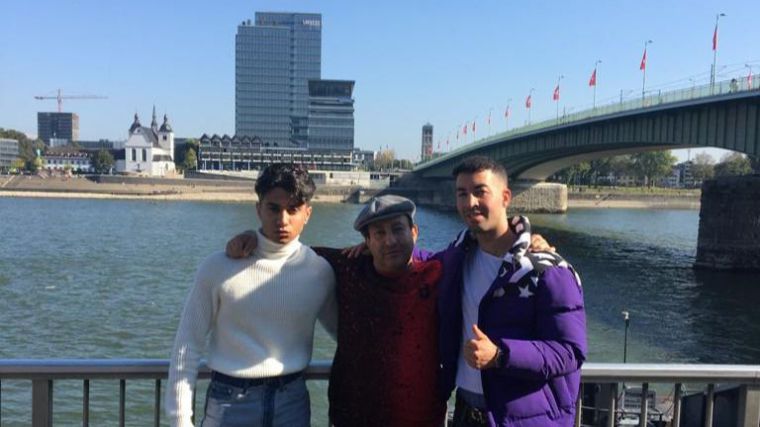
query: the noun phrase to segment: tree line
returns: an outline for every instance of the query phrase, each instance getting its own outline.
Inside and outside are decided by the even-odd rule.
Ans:
[[[661,179],[671,175],[678,159],[669,151],[653,151],[641,153],[608,157],[594,160],[581,162],[558,172],[552,176],[549,180],[574,185],[603,185],[616,184],[609,178],[633,177],[638,182],[650,187],[656,186]],[[726,153],[718,163],[714,157],[707,153],[703,152],[698,154],[691,160],[690,171],[693,182],[701,183],[703,181],[714,177],[751,174],[753,170],[760,173],[760,159],[749,157],[737,152]]]

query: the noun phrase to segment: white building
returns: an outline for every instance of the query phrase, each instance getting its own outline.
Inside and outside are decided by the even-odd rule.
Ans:
[[[156,120],[155,108],[154,106],[151,127],[142,127],[137,114],[135,114],[133,123],[130,127],[128,139],[124,145],[124,160],[116,161],[116,171],[124,173],[151,176],[171,176],[175,174],[174,151],[174,134],[165,114],[163,123],[159,129]]]
[[[90,173],[94,172],[90,157],[87,152],[81,151],[77,147],[68,146],[52,147],[46,150],[42,158],[43,161],[42,168],[49,171],[80,173]]]

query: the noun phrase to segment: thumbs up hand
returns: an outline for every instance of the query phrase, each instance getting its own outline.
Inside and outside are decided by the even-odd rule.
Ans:
[[[498,348],[474,323],[471,328],[474,334],[474,338],[465,343],[464,350],[464,356],[466,363],[475,369],[480,370],[490,368],[495,362]]]

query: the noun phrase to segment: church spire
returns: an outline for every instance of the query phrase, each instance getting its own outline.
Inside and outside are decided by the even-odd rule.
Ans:
[[[134,118],[134,120],[131,126],[130,125],[129,133],[132,134],[135,130],[141,126],[140,122],[139,121],[138,115],[139,114],[135,113]]]
[[[151,129],[155,132],[159,131],[158,130],[158,126],[157,122],[156,115],[155,105],[153,105],[152,120],[151,125]]]

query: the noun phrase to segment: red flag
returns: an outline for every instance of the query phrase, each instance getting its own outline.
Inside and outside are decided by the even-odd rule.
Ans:
[[[751,68],[747,77],[748,89],[750,90],[752,89],[753,81],[753,77]]]
[[[466,122],[463,126],[463,135],[467,136],[467,124]]]
[[[716,24],[712,40],[712,50],[715,51],[717,50],[718,38],[718,27],[716,22]]]
[[[472,129],[473,135],[476,131],[476,121],[474,120],[472,124]]]
[[[511,107],[509,106],[507,106],[505,110],[505,115],[504,113],[505,118],[509,118],[509,117],[511,113]]]
[[[552,98],[554,101],[558,101],[560,98],[560,88],[559,83],[555,88],[553,93]]]
[[[596,76],[597,70],[596,68],[594,69],[589,81],[589,86],[596,86]]]
[[[526,108],[530,109],[532,105],[532,95],[529,95],[526,99],[525,104]]]
[[[646,46],[641,60],[640,66],[640,70],[645,70],[646,68],[647,57],[647,53]]]

